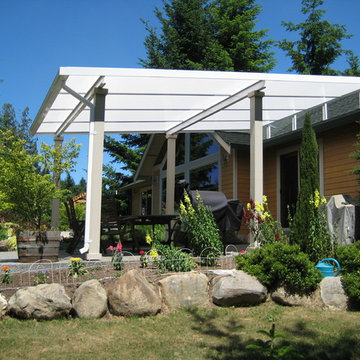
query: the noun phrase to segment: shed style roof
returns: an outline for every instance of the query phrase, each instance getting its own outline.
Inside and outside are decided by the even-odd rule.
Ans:
[[[89,133],[90,111],[94,88],[101,87],[108,89],[105,111],[105,133],[129,133],[134,132],[145,133],[206,132],[218,130],[237,131],[248,130],[250,118],[248,92],[264,89],[265,95],[263,102],[263,121],[264,125],[333,99],[360,88],[360,77],[321,76],[260,73],[205,71],[140,69],[61,67],[51,86],[31,128],[32,133],[61,135],[67,133],[76,134]]]

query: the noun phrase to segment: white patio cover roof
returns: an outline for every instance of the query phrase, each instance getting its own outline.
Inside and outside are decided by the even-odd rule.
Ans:
[[[90,111],[89,104],[93,98],[93,88],[101,86],[107,89],[104,133],[172,133],[181,131],[198,132],[221,130],[248,130],[250,126],[250,102],[247,96],[249,92],[262,89],[265,93],[263,100],[263,125],[269,123],[340,96],[360,88],[360,77],[321,76],[259,73],[142,69],[61,67],[51,86],[31,128],[33,134],[74,134],[89,133]]]

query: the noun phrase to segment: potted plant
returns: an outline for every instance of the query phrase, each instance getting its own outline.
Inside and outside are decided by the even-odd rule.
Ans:
[[[19,226],[17,232],[17,242],[18,254],[20,262],[32,262],[42,259],[57,261],[60,241],[60,232],[46,225],[46,221],[50,213],[52,199],[61,199],[65,194],[66,190],[62,190],[58,187],[61,172],[71,170],[76,164],[74,160],[78,155],[80,145],[76,145],[73,140],[60,147],[41,144],[41,153],[32,154],[26,150],[25,142],[17,137],[10,131],[0,130],[0,166],[2,170],[0,174],[0,210],[9,221],[16,222]]]

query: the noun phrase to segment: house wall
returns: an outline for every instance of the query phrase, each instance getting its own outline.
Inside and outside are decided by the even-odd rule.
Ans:
[[[359,131],[359,126],[356,122],[324,133],[319,136],[323,140],[324,181],[324,195],[326,196],[338,194],[345,194],[350,195],[355,198],[359,197],[360,186],[356,175],[350,174],[350,172],[359,162],[349,156],[357,148],[353,147],[357,140],[356,136]]]
[[[349,172],[357,165],[357,161],[349,155],[355,150],[354,144],[357,142],[356,134],[360,131],[358,123],[353,123],[329,130],[317,134],[318,143],[322,145],[324,195],[329,196],[337,194],[346,194],[358,199],[360,188],[357,177]],[[300,147],[300,140],[281,144],[282,145],[264,149],[264,193],[267,197],[270,210],[275,220],[277,219],[279,199],[278,200],[279,193],[278,174],[279,176],[278,162],[279,154],[283,153],[287,148],[291,152]],[[250,170],[249,151],[237,149],[237,198],[242,201],[245,207],[250,198]],[[221,170],[222,184],[222,190],[228,198],[233,198],[233,170],[234,168],[232,160],[234,155],[234,149],[228,161],[222,164]],[[247,233],[246,227],[242,224],[240,233]]]

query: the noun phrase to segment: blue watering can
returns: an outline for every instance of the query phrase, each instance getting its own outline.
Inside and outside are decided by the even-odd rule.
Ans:
[[[330,258],[326,258],[317,263],[317,264],[315,267],[323,274],[322,278],[327,277],[336,277],[339,273],[341,268],[339,263],[336,259]],[[337,271],[335,275],[334,273],[334,266],[326,262],[329,261],[334,262],[337,268]]]

